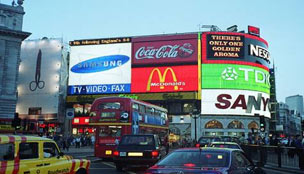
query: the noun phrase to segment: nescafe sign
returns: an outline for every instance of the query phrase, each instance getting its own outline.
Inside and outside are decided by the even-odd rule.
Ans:
[[[182,40],[162,41],[144,42],[134,43],[132,59],[132,65],[156,64],[160,64],[165,63],[169,64],[182,63],[189,62],[187,63],[193,62],[193,63],[197,62],[197,42],[196,38],[191,40]]]

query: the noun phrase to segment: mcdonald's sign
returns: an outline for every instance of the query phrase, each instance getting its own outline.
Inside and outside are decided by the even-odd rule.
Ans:
[[[131,91],[132,93],[147,92],[169,92],[192,91],[198,91],[198,65],[189,65],[187,66],[182,66],[160,67],[154,67],[136,68],[132,68],[132,74]]]

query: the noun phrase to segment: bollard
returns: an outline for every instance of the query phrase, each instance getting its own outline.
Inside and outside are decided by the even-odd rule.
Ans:
[[[281,168],[281,148],[279,144],[277,147],[278,163],[278,167]]]

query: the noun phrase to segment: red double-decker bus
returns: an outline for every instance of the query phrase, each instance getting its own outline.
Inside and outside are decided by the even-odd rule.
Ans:
[[[114,157],[113,153],[119,141],[121,136],[127,134],[158,134],[162,141],[166,143],[165,139],[167,138],[168,134],[168,124],[167,109],[145,102],[128,98],[114,97],[106,97],[104,98],[99,98],[94,101],[91,107],[91,115],[93,115],[90,120],[89,126],[90,124],[96,128],[95,153],[95,157],[106,158],[112,158]]]

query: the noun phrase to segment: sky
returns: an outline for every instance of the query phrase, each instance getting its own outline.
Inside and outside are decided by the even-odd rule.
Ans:
[[[298,94],[304,95],[304,58],[304,48],[302,42],[304,42],[304,0],[257,0],[253,1],[239,0],[233,0],[229,1],[225,0],[152,0],[148,1],[142,0],[25,0],[23,5],[25,12],[23,23],[23,30],[32,33],[28,39],[39,39],[43,37],[54,38],[62,38],[67,42],[72,40],[102,38],[133,36],[207,31],[200,27],[203,25],[217,25],[223,32],[229,27],[233,25],[237,25],[239,30],[247,30],[248,25],[256,26],[260,28],[261,37],[268,42],[272,63],[274,63],[276,68],[276,85],[277,99],[280,103],[285,101],[285,97]],[[11,4],[12,0],[0,0],[0,3]]]

